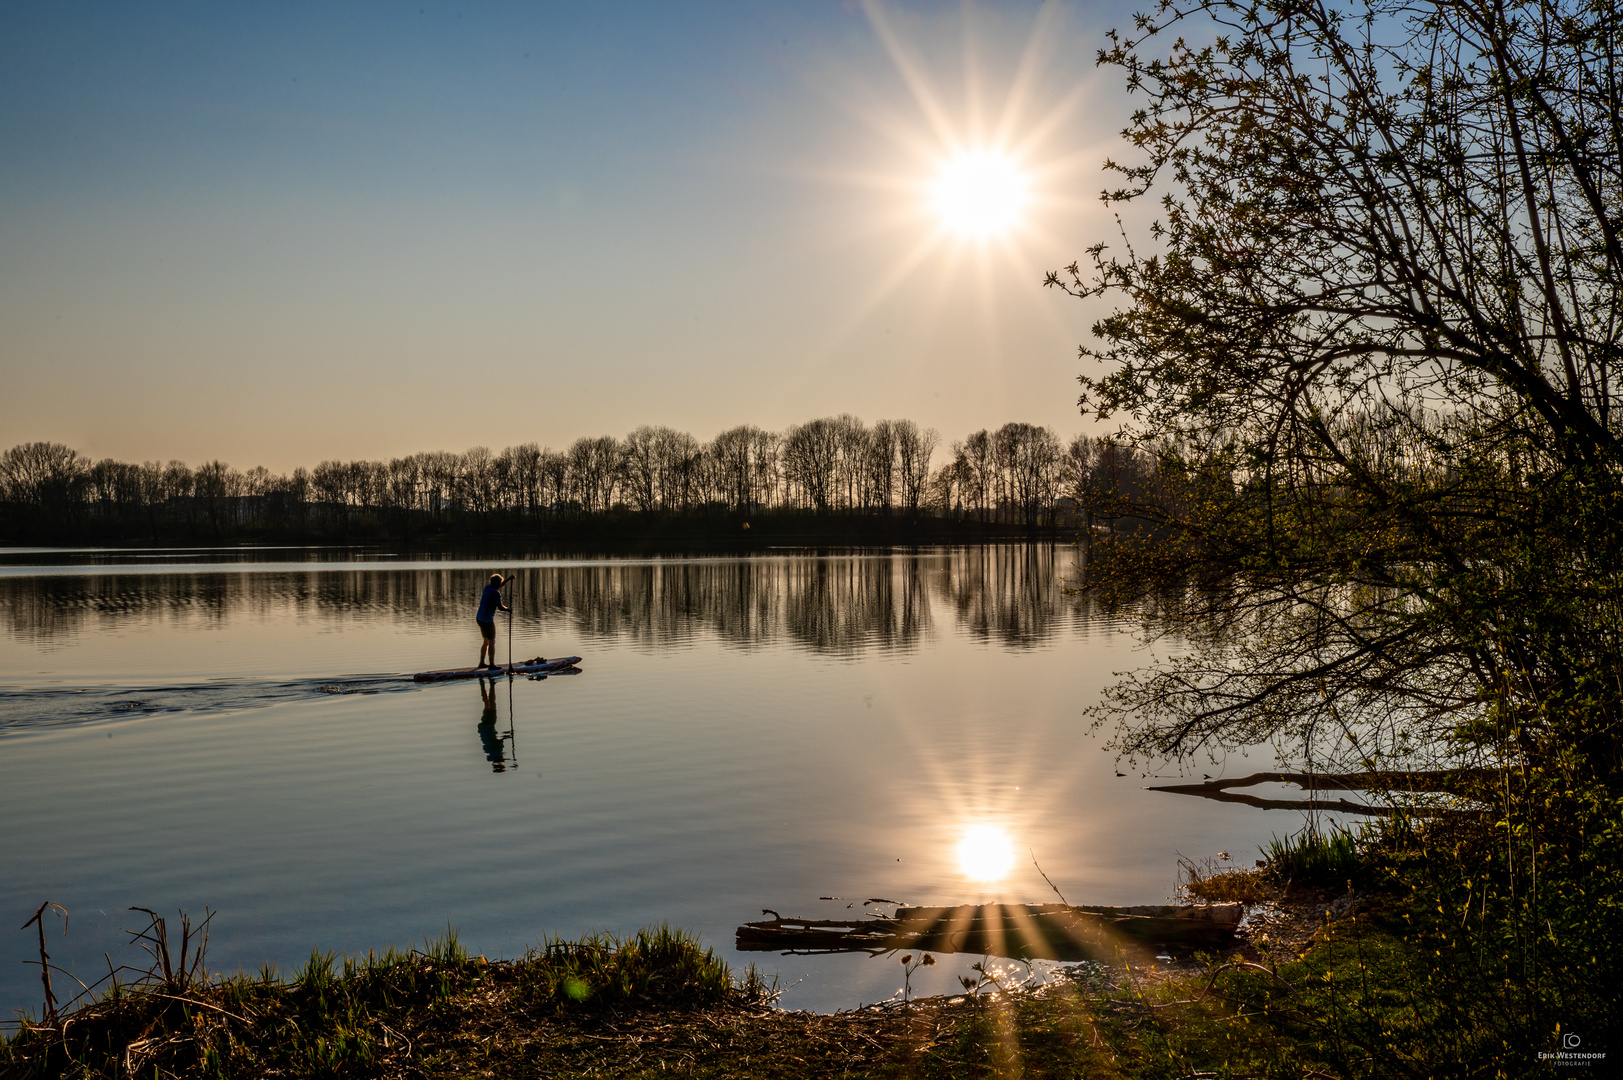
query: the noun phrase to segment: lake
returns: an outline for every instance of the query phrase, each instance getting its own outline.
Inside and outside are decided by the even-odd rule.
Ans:
[[[1225,850],[1247,866],[1263,841],[1301,828],[1302,816],[1144,790],[1151,781],[1118,767],[1082,714],[1119,671],[1154,663],[1158,652],[1065,587],[1077,574],[1075,549],[1014,546],[903,552],[666,559],[433,558],[371,550],[0,551],[0,995],[0,1012],[41,1008],[35,933],[15,930],[47,899],[71,914],[49,922],[51,958],[89,983],[113,964],[138,960],[124,932],[145,924],[129,907],[215,914],[208,956],[211,970],[299,965],[313,948],[350,951],[414,944],[454,926],[472,952],[513,957],[544,937],[669,923],[692,929],[737,967],[753,960],[784,989],[784,1006],[831,1010],[890,997],[902,984],[895,957],[735,954],[732,930],[767,907],[788,915],[853,917],[871,897],[924,904],[1054,900],[1033,859],[1072,903],[1163,903],[1175,890],[1179,853],[1200,860]],[[418,685],[410,672],[472,664],[479,646],[471,612],[491,571],[515,571],[513,655],[581,655],[581,673],[535,681]],[[976,957],[957,957],[913,976],[915,990],[945,992]],[[1266,767],[1266,759],[1202,765],[1215,776]]]

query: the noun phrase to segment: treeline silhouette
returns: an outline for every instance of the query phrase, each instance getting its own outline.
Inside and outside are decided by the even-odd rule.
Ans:
[[[908,420],[882,420],[870,426],[850,414],[812,420],[777,433],[746,425],[722,432],[708,443],[666,427],[641,426],[624,437],[581,438],[563,451],[528,443],[504,449],[426,452],[389,460],[327,461],[280,476],[260,467],[242,471],[216,460],[194,467],[182,462],[90,460],[62,443],[36,442],[14,446],[0,457],[0,539],[9,542],[88,542],[276,540],[325,542],[391,538],[408,542],[501,534],[600,544],[635,537],[695,540],[717,535],[739,540],[746,520],[759,541],[799,536],[831,539],[852,532],[871,539],[976,539],[1090,525],[1125,493],[1141,489],[1154,469],[1148,457],[1082,434],[1065,443],[1048,427],[1019,422],[976,432],[937,455],[939,435]]]
[[[910,649],[934,630],[937,612],[950,612],[957,625],[974,637],[1016,648],[1033,647],[1088,620],[1094,600],[1063,588],[1080,577],[1082,553],[1065,545],[975,545],[927,553],[601,562],[521,567],[509,594],[523,628],[560,642],[616,640],[658,649],[704,633],[741,648],[786,644],[824,655],[856,655],[871,649]],[[369,612],[419,629],[441,627],[461,633],[489,569],[346,570],[341,564],[291,564],[273,571],[237,572],[227,562],[214,571],[120,574],[118,565],[88,576],[33,575],[0,578],[0,624],[19,639],[43,643],[64,640],[81,633],[183,619],[225,620],[231,617],[315,619]]]

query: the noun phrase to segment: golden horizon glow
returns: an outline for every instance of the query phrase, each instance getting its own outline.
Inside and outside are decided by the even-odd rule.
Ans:
[[[1021,222],[1030,194],[1030,183],[1024,172],[1012,158],[998,151],[983,149],[958,153],[941,163],[931,190],[933,209],[946,228],[962,237],[984,239],[1004,235]]]
[[[969,828],[957,848],[960,869],[969,878],[983,882],[999,881],[1007,876],[1014,863],[1014,850],[1012,842],[1005,831],[995,826],[982,824]]]

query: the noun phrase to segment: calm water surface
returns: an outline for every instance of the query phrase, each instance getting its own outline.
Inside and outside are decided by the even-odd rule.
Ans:
[[[87,979],[135,956],[121,931],[142,925],[127,907],[216,912],[209,958],[215,970],[298,965],[313,947],[350,951],[419,941],[453,926],[473,951],[513,957],[543,937],[668,922],[693,929],[736,965],[753,960],[780,979],[786,1006],[831,1010],[889,997],[901,983],[895,958],[736,955],[732,930],[764,909],[827,918],[871,897],[925,904],[1052,900],[1031,855],[1072,902],[1162,903],[1175,887],[1176,855],[1253,857],[1258,843],[1300,827],[1300,816],[1149,792],[1137,772],[1124,778],[1080,715],[1118,671],[1155,662],[1129,631],[1061,590],[1075,570],[1071,550],[1002,548],[900,554],[645,560],[409,561],[380,552],[0,552],[0,1012],[40,1008],[33,934],[14,931],[48,898],[72,914],[66,937],[53,922],[52,958]],[[514,654],[584,656],[582,674],[534,681],[416,686],[409,672],[471,664],[479,647],[471,616],[482,581],[494,569],[518,571]],[[1013,861],[966,864],[959,846],[972,829],[1006,837]],[[953,989],[970,956],[917,973],[925,993]],[[1250,763],[1233,761],[1206,771],[1250,772]]]

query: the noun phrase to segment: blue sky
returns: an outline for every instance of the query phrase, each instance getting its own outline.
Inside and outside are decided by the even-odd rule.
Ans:
[[[1092,65],[1106,28],[1126,25],[1129,8],[1028,0],[1005,4],[720,3],[522,4],[9,4],[0,11],[0,444],[51,438],[92,454],[271,466],[532,441],[550,445],[661,422],[706,438],[737,422],[776,427],[835,412],[916,419],[951,438],[1017,418],[1075,431],[1075,349],[1096,312],[1040,288],[1041,276],[1115,230],[1096,198],[1124,116],[1117,77]],[[945,236],[927,208],[927,184],[944,153],[997,141],[1019,147],[1035,196],[1019,232],[980,244]]]

